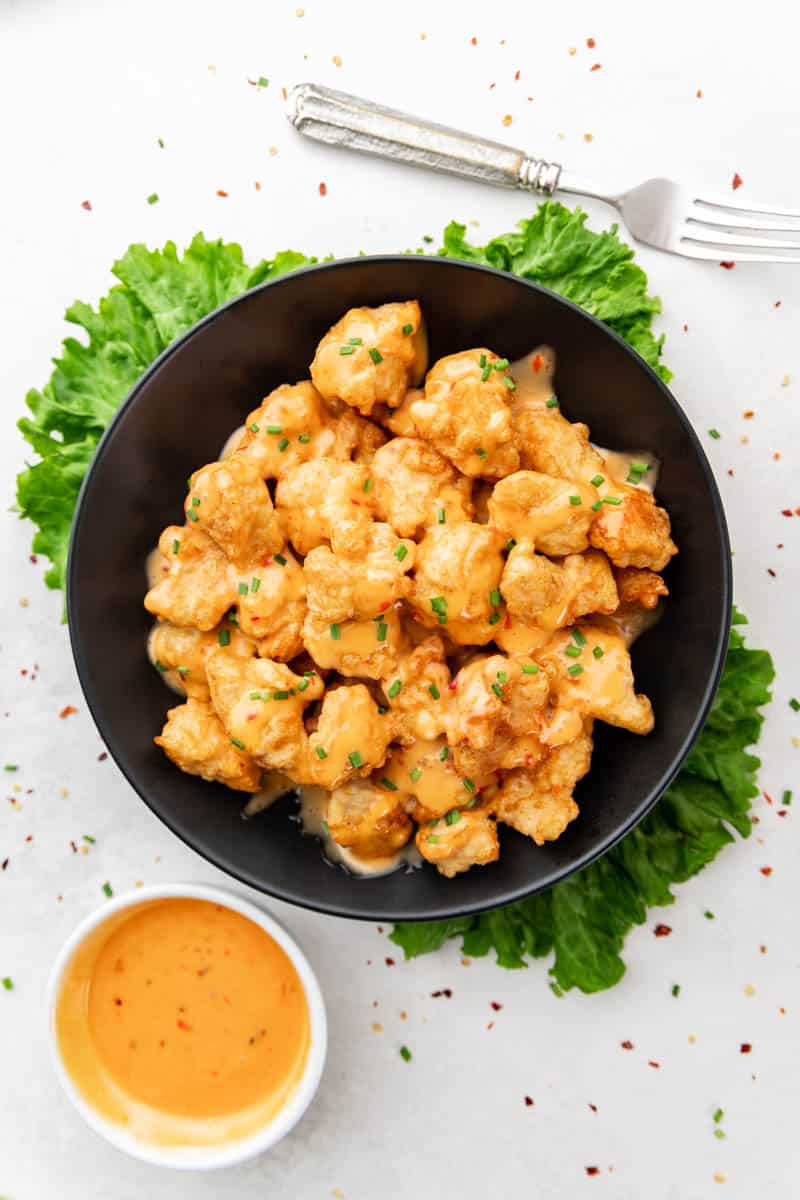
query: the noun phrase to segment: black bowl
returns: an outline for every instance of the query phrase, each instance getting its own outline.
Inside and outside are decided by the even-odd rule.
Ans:
[[[723,666],[731,603],[730,555],[722,504],[707,461],[689,422],[668,390],[638,356],[604,325],[549,291],[501,272],[436,257],[399,256],[348,260],[302,270],[250,292],[207,317],[167,350],[140,380],[111,424],[97,451],[80,494],[71,540],[68,576],[68,618],[73,650],[84,693],[104,741],[129,782],[167,826],[214,864],[263,892],[314,909],[357,918],[421,920],[459,915],[509,902],[550,886],[604,853],[642,819],[674,777],[702,726]],[[288,819],[293,804],[284,800],[249,823],[241,819],[241,796],[178,771],[152,742],[174,700],[148,662],[144,648],[151,620],[142,607],[145,558],[165,524],[181,520],[186,478],[194,468],[215,458],[227,436],[275,385],[306,377],[317,341],[348,307],[418,297],[428,321],[432,359],[476,345],[488,345],[512,360],[542,341],[557,348],[557,390],[563,409],[573,419],[586,420],[597,443],[629,451],[652,447],[663,458],[658,497],[670,513],[680,552],[667,572],[671,593],[663,620],[637,643],[632,654],[638,689],[651,696],[656,715],[655,731],[645,739],[598,723],[592,769],[577,791],[581,814],[558,841],[543,848],[504,828],[500,861],[447,881],[431,868],[374,878],[354,878],[324,861],[319,844]]]

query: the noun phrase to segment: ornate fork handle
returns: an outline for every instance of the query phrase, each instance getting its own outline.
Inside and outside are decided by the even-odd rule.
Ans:
[[[293,89],[288,100],[288,118],[299,131],[315,140],[500,186],[529,190],[550,197],[559,185],[561,166],[526,154],[520,150],[389,109],[332,89],[304,82]]]

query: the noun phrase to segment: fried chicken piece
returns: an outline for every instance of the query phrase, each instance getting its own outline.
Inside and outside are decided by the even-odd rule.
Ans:
[[[427,823],[418,830],[415,841],[420,854],[427,861],[433,864],[442,875],[451,878],[475,865],[485,865],[499,858],[499,846],[496,825],[484,809],[476,809],[469,811],[453,810],[457,817],[450,823],[441,819],[434,824]]]
[[[213,630],[237,598],[236,571],[224,553],[207,534],[191,525],[167,527],[158,541],[162,564],[169,570],[146,594],[144,604],[147,611],[177,626],[194,627],[202,631]]]
[[[585,732],[568,744],[556,748],[533,770],[520,767],[506,774],[501,784],[489,801],[489,806],[499,821],[532,838],[536,845],[540,846],[561,836],[568,824],[578,816],[579,810],[573,798],[573,791],[578,782],[589,770],[592,750],[591,732]]]
[[[185,703],[168,711],[166,723],[160,736],[154,737],[154,742],[161,747],[174,764],[187,773],[199,776],[208,781],[219,782],[232,789],[255,793],[260,789],[261,768],[252,758],[233,745],[214,708],[210,703],[190,697]]]
[[[655,572],[662,571],[673,555],[677,553],[677,547],[670,537],[670,520],[667,512],[656,504],[652,493],[643,488],[615,485],[612,493],[604,497],[604,503],[590,531],[591,545],[606,552],[614,565],[621,568],[630,567],[647,568]],[[622,500],[620,504],[609,504],[609,496]]]
[[[378,515],[381,520],[387,521],[401,537],[415,537],[427,527],[441,523],[455,524],[461,521],[469,521],[472,513],[470,480],[458,474],[449,462],[428,443],[414,437],[398,437],[389,441],[376,452],[372,466]]]
[[[240,569],[252,561],[258,561],[266,555],[279,552],[285,543],[285,534],[280,520],[274,510],[268,490],[256,466],[241,457],[234,456],[224,461],[211,463],[193,474],[184,506],[187,516],[201,530],[208,534],[236,567]]]
[[[556,704],[638,734],[647,734],[652,730],[654,722],[652,707],[647,696],[635,694],[630,656],[621,635],[596,625],[585,623],[572,630],[559,630],[536,655],[537,661],[547,670]]]
[[[527,470],[522,470],[508,476],[496,485],[488,502],[490,521],[495,528],[518,542],[529,541],[542,554],[558,556],[580,553],[589,545],[589,531],[597,514],[592,507],[598,500],[597,490],[590,485],[553,477]]]
[[[151,662],[162,674],[169,686],[191,698],[208,702],[210,695],[206,674],[207,656],[219,647],[219,631],[203,632],[195,628],[179,627],[165,621],[154,624],[148,640],[148,652]],[[243,658],[253,657],[257,651],[254,642],[234,628],[222,635],[230,653]]]
[[[547,409],[545,400],[537,401],[525,400],[517,405],[512,397],[512,420],[519,447],[521,467],[558,478],[588,483],[599,474],[604,474],[604,460],[589,442],[589,427],[582,422],[570,423],[555,405]]]
[[[427,342],[419,304],[413,301],[388,303],[376,308],[353,308],[334,324],[318,345],[310,370],[313,383],[326,400],[339,399],[368,417],[376,403],[396,408],[400,405],[409,386],[421,382],[427,363]]]
[[[354,778],[364,778],[383,765],[394,731],[392,717],[387,713],[381,713],[366,686],[361,683],[330,688],[324,695],[316,730],[308,737],[313,782],[331,791]]]
[[[338,623],[331,623],[309,611],[302,629],[303,642],[308,652],[320,668],[334,670],[345,676],[360,676],[376,680],[388,675],[394,668],[403,643],[403,633],[398,612],[390,607],[379,618]]]
[[[390,524],[374,523],[367,527],[358,555],[347,557],[333,553],[327,546],[318,546],[311,550],[305,560],[303,569],[307,591],[309,611],[321,621],[334,622],[376,617],[410,592],[412,584],[406,573],[414,566],[416,546],[413,541],[399,541]]]
[[[669,590],[662,577],[654,571],[633,567],[617,568],[614,572],[619,598],[619,607],[641,607],[651,611],[657,607],[660,597],[669,595]]]
[[[265,557],[239,580],[238,596],[238,620],[241,631],[257,640],[260,657],[289,661],[303,649],[302,630],[307,611],[304,571],[286,546],[282,553]]]
[[[308,741],[303,721],[303,714],[307,704],[323,695],[324,685],[318,674],[296,675],[287,665],[263,658],[246,660],[235,658],[220,649],[208,656],[206,668],[213,704],[231,741],[266,767],[285,772],[297,783],[312,782]]]
[[[385,788],[374,777],[367,779],[356,778],[338,787],[331,792],[327,801],[326,818],[330,834],[336,843],[352,850],[361,857],[372,858],[394,854],[408,841],[413,830],[413,825],[406,811],[404,802],[406,798],[400,791]]]
[[[435,628],[442,626],[451,640],[458,644],[485,644],[492,639],[499,617],[500,594],[499,585],[504,563],[501,552],[506,539],[493,529],[469,522],[453,525],[437,525],[430,528],[418,546],[414,585],[409,602],[423,624]]]
[[[498,654],[478,657],[461,669],[454,681],[453,698],[447,722],[447,737],[458,772],[481,785],[497,769],[535,763],[542,755],[537,733],[549,695],[549,682],[545,672]]]
[[[519,458],[514,439],[509,401],[511,380],[507,372],[508,360],[498,358],[490,349],[478,348],[442,358],[436,362],[426,377],[424,397],[415,397],[408,408],[408,415],[418,436],[432,443],[436,450],[464,474],[471,477],[501,478],[518,469]],[[505,364],[500,370],[494,368],[496,362]]]
[[[400,789],[415,798],[422,820],[444,815],[452,809],[458,809],[475,803],[480,793],[479,786],[473,780],[461,775],[455,767],[452,755],[444,737],[431,740],[420,739],[407,746],[393,746],[381,773]]]
[[[423,641],[410,652],[400,656],[388,677],[383,677],[383,690],[395,719],[396,739],[409,746],[417,740],[433,740],[443,733],[449,698],[450,672],[445,659],[445,647],[440,637],[432,636]]]
[[[343,412],[336,418],[335,425],[338,437],[338,443],[343,449],[346,445],[349,451],[348,455],[355,463],[371,464],[378,450],[388,439],[386,433],[378,424],[361,416],[351,409],[345,407]]]
[[[287,470],[279,480],[276,490],[276,508],[285,521],[289,537],[297,552],[304,556],[317,546],[329,542],[335,553],[358,554],[377,510],[371,488],[365,486],[372,473],[367,465],[321,459],[307,462]]]
[[[549,631],[574,623],[577,618],[589,613],[613,613],[618,606],[619,599],[612,571],[605,555],[596,551],[569,555],[559,561],[552,561],[543,555],[535,553],[531,541],[522,541],[512,549],[507,559],[499,588],[511,615]]]

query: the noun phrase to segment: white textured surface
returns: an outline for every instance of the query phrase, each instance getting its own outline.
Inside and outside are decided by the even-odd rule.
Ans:
[[[350,158],[299,140],[281,115],[280,88],[308,77],[517,143],[622,181],[666,172],[727,192],[734,170],[745,179],[738,195],[800,205],[794,126],[798,103],[795,11],[773,1],[752,7],[675,3],[658,11],[629,3],[555,5],[308,2],[299,18],[296,3],[1,0],[0,32],[3,270],[0,304],[2,359],[2,685],[0,759],[21,764],[3,785],[23,787],[20,808],[0,807],[0,937],[0,974],[14,977],[14,992],[0,992],[0,1194],[12,1200],[217,1198],[290,1200],[514,1196],[571,1197],[594,1192],[623,1200],[792,1195],[800,1163],[796,1125],[798,970],[795,809],[782,819],[761,799],[756,836],[731,848],[628,941],[626,979],[607,995],[554,998],[541,965],[512,975],[483,960],[462,967],[456,949],[387,970],[391,947],[376,929],[270,905],[303,943],[322,980],[331,1018],[331,1058],[319,1097],[301,1127],[271,1155],[219,1177],[176,1177],[126,1159],[94,1137],[59,1094],[47,1058],[41,1008],[45,978],[57,948],[78,918],[102,900],[101,883],[224,878],[172,837],[139,802],[101,751],[73,672],[58,596],[41,587],[42,566],[28,563],[29,530],[6,511],[25,449],[12,430],[26,387],[43,382],[64,329],[60,314],[76,296],[93,301],[109,287],[108,266],[132,240],[186,242],[197,229],[241,241],[250,260],[289,245],[320,254],[413,247],[453,217],[476,222],[475,241],[510,227],[531,209],[531,199]],[[797,339],[800,274],[791,268],[699,266],[644,251],[639,257],[663,303],[674,390],[701,432],[716,425],[723,438],[707,443],[732,523],[737,601],[751,617],[750,639],[775,651],[779,674],[763,744],[762,786],[773,796],[798,785],[800,718],[786,703],[800,688],[796,602],[800,521],[779,514],[798,503],[800,355]],[[98,839],[86,857],[68,847],[85,832]],[[727,1140],[714,1139],[711,1113],[720,1105]],[[658,916],[673,925],[671,938],[653,939]],[[610,218],[601,205],[588,205],[596,226]],[[259,92],[246,81],[264,74],[271,87]],[[57,714],[69,702],[80,710],[64,722]],[[429,998],[440,987],[452,987],[453,999]]]

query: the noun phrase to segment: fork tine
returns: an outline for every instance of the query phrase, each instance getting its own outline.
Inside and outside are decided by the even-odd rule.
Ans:
[[[699,227],[692,226],[682,236],[682,240],[704,245],[717,246],[723,251],[740,247],[744,249],[755,249],[760,248],[774,250],[795,250],[800,254],[800,240],[789,241],[742,234],[733,234],[718,230],[706,231]],[[800,229],[797,236],[800,237]]]
[[[756,217],[740,217],[734,214],[738,210],[729,209],[729,215],[713,212],[706,216],[706,210],[700,207],[695,207],[687,220],[692,225],[696,224],[712,229],[739,229],[751,232],[761,231],[778,233],[783,232],[800,234],[800,223],[793,225],[787,223],[790,218],[768,219],[760,219]]]
[[[800,264],[800,252],[796,255],[744,251],[735,253],[731,261],[738,263],[750,262],[755,263],[781,263]],[[721,250],[688,242],[681,241],[677,249],[678,253],[694,259],[719,262],[721,258]]]
[[[703,197],[695,197],[692,204],[721,209],[731,213],[751,213],[756,215],[788,218],[800,221],[800,212],[775,206],[758,204],[754,205],[732,204],[726,199],[714,199]]]

